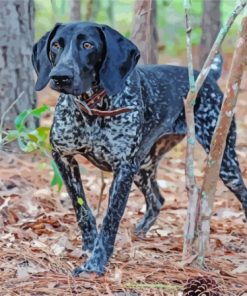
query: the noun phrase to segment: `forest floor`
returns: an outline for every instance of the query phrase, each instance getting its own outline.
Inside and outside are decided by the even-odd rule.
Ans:
[[[244,216],[239,201],[219,182],[216,194],[215,209],[211,225],[210,246],[206,262],[209,270],[205,271],[181,265],[183,242],[183,233],[187,204],[184,173],[185,163],[185,143],[184,141],[161,160],[158,176],[159,184],[166,200],[165,204],[157,221],[144,239],[137,238],[133,233],[133,229],[138,219],[142,217],[144,210],[144,199],[140,192],[133,186],[125,213],[120,226],[113,255],[104,277],[90,275],[86,278],[72,278],[71,271],[86,260],[86,255],[82,253],[80,232],[77,226],[71,203],[64,188],[60,193],[49,185],[52,177],[51,169],[44,159],[34,156],[0,152],[0,296],[27,295],[112,295],[121,296],[136,295],[182,295],[183,287],[187,280],[199,275],[208,275],[216,280],[221,290],[221,295],[247,295],[247,225],[243,222]],[[97,217],[97,224],[101,224],[107,204],[107,194],[112,177],[108,174],[104,174],[106,185],[103,196],[103,202],[98,214],[97,210],[102,183],[101,172],[84,159],[78,158],[82,169],[82,178],[87,197]],[[241,91],[237,111],[238,135],[237,150],[244,178],[247,185],[247,100],[247,91]],[[199,185],[202,181],[206,155],[198,145],[196,151],[196,175]],[[54,106],[57,97],[51,92],[41,93],[39,102]],[[47,118],[45,123],[50,122],[51,118]]]

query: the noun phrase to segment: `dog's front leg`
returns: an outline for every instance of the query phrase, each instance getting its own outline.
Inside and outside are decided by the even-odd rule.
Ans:
[[[77,221],[79,226],[82,231],[82,236],[84,244],[83,249],[88,251],[92,251],[94,247],[94,243],[97,236],[96,221],[87,203],[81,181],[79,167],[77,162],[73,156],[63,156],[59,153],[53,150],[52,154],[53,158],[57,165],[61,174],[72,202],[76,215]]]
[[[119,224],[124,212],[128,198],[132,183],[134,175],[133,169],[128,165],[124,165],[115,172],[113,181],[110,189],[109,198],[109,202],[107,212],[103,222],[101,230],[95,242],[94,248],[90,258],[87,261],[84,266],[79,267],[74,270],[74,275],[77,276],[83,272],[95,272],[100,275],[104,273],[106,265],[113,251],[114,244],[118,229]]]

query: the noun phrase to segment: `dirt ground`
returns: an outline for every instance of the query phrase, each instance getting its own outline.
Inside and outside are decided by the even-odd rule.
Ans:
[[[188,279],[200,275],[209,275],[215,279],[221,290],[221,295],[247,295],[247,226],[243,221],[244,217],[240,204],[236,198],[219,182],[216,194],[215,210],[211,225],[210,246],[206,262],[208,267],[208,271],[202,271],[192,267],[184,267],[181,263],[183,243],[183,229],[186,215],[187,197],[184,184],[185,150],[185,141],[167,155],[161,162],[158,176],[159,184],[166,200],[158,220],[144,240],[133,236],[133,227],[144,213],[144,200],[140,192],[133,186],[126,211],[120,227],[113,255],[104,277],[90,275],[86,278],[71,278],[71,270],[85,261],[86,255],[81,252],[81,240],[71,203],[64,188],[60,193],[49,185],[53,174],[45,160],[37,156],[14,154],[2,151],[0,157],[0,296],[25,295],[136,295],[182,295],[183,286]],[[104,201],[98,213],[99,194],[102,184],[100,171],[94,167],[84,159],[79,158],[82,171],[82,178],[87,197],[97,217],[97,224],[101,224],[107,204],[107,194],[112,177],[108,174],[104,174],[106,185],[103,196]],[[247,90],[243,84],[237,108],[238,137],[237,150],[244,178],[247,185]],[[202,182],[205,155],[199,145],[196,150],[197,167],[195,171],[198,182]],[[47,90],[39,95],[39,103],[54,106],[56,101],[55,94]],[[44,122],[49,123],[51,119],[47,117]]]

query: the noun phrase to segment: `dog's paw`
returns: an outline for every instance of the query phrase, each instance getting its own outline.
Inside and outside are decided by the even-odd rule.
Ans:
[[[88,260],[83,266],[78,267],[73,270],[72,275],[75,277],[86,277],[93,273],[97,274],[99,276],[103,276],[105,271],[105,266],[100,262],[97,264],[92,261]]]
[[[139,237],[145,237],[146,234],[150,227],[146,225],[146,220],[142,218],[142,219],[139,220],[134,230],[134,234]]]
[[[90,278],[101,275],[102,274],[99,274],[95,272],[87,270],[82,266],[83,267],[78,267],[73,270],[72,272],[72,276],[75,277],[86,278]]]
[[[138,221],[134,231],[135,235],[141,237],[145,237],[146,234],[154,224],[156,220],[157,216],[159,212],[155,212],[155,214],[153,214],[148,211],[147,211],[143,217]]]
[[[79,277],[80,275],[80,274],[84,273],[84,269],[82,267],[79,267],[75,268],[72,272],[72,276],[75,277]]]

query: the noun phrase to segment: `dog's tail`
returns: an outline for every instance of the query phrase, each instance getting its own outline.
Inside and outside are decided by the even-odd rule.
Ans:
[[[223,59],[221,54],[219,53],[217,53],[215,57],[211,66],[210,72],[209,72],[212,77],[214,77],[215,80],[218,80],[220,77],[222,73],[223,65]]]

